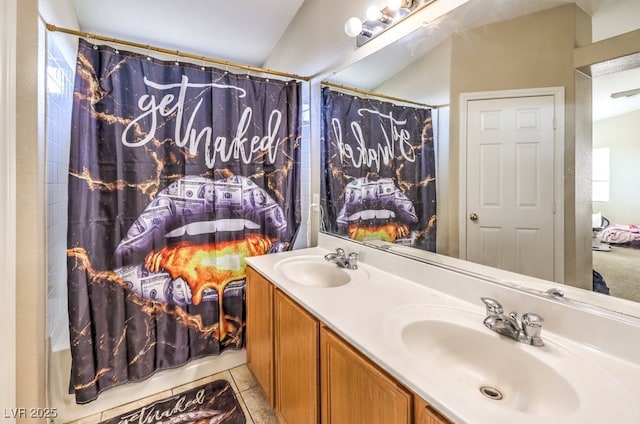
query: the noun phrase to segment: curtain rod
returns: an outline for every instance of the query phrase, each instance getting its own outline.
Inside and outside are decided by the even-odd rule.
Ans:
[[[333,83],[326,81],[322,81],[321,84],[327,86],[350,91],[357,93],[389,100],[393,101],[397,101],[405,103],[424,107],[433,109],[437,109],[439,107],[437,106],[427,104],[404,99],[375,92],[356,88],[344,85]]]
[[[220,65],[227,66],[253,72],[263,73],[305,81],[310,81],[309,77],[257,67],[242,64],[194,54],[182,52],[178,50],[171,50],[164,48],[110,37],[59,27],[45,22],[47,30],[54,32],[59,32],[95,40],[129,46],[156,52],[203,61]]]

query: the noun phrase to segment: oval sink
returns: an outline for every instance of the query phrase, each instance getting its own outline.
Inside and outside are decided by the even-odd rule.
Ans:
[[[351,282],[355,279],[361,279],[366,278],[366,272],[360,268],[353,270],[338,267],[335,263],[327,261],[322,257],[307,255],[303,256],[298,256],[281,260],[274,265],[274,269],[282,274],[285,278],[294,283],[310,287],[327,288],[342,286]]]
[[[517,422],[537,422],[541,419],[565,419],[569,422],[596,414],[603,401],[615,404],[621,417],[633,415],[630,396],[612,377],[579,355],[551,340],[542,333],[546,346],[536,347],[517,342],[487,329],[483,324],[484,315],[470,310],[431,305],[415,305],[391,312],[385,323],[385,334],[390,343],[397,344],[417,373],[433,382],[452,396],[451,402],[457,406],[461,404],[476,408],[483,408],[487,418]]]
[[[426,320],[409,323],[402,331],[401,335],[403,344],[415,358],[432,362],[450,378],[463,385],[475,396],[482,396],[491,401],[498,401],[502,407],[541,416],[563,416],[575,411],[579,404],[577,393],[569,382],[548,365],[521,349],[514,347],[515,342],[508,339],[502,340],[482,331],[481,316],[478,330],[447,322],[436,320]],[[536,349],[536,347],[522,345],[530,349]]]

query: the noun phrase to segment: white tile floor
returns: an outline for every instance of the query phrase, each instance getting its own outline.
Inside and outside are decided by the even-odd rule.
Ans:
[[[247,424],[279,424],[276,416],[266,400],[260,388],[246,365],[241,365],[225,371],[158,393],[138,401],[119,406],[73,422],[71,424],[95,424],[99,422],[116,416],[127,411],[135,409],[147,404],[184,391],[219,379],[225,379],[229,381],[243,410]]]

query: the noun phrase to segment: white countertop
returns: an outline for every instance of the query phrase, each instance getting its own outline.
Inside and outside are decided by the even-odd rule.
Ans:
[[[360,255],[358,277],[346,285],[328,288],[311,287],[299,284],[283,275],[275,265],[283,259],[304,256],[315,258],[322,257],[331,250],[319,247],[248,258],[247,262],[280,289],[378,365],[455,422],[468,423],[499,423],[503,422],[526,423],[639,423],[640,419],[640,347],[639,330],[628,323],[613,322],[600,316],[585,316],[586,312],[572,310],[563,305],[538,299],[529,299],[515,291],[491,285],[469,285],[469,277],[366,247],[346,242],[345,251],[357,250]],[[514,348],[526,358],[537,358],[549,365],[552,374],[558,373],[571,381],[576,393],[558,393],[556,398],[544,398],[556,395],[557,387],[543,387],[537,396],[534,391],[513,389],[532,397],[540,396],[541,408],[530,407],[539,400],[524,399],[529,406],[529,413],[519,412],[517,407],[505,407],[481,396],[475,386],[470,393],[460,389],[455,380],[456,374],[440,369],[428,360],[419,361],[404,348],[398,330],[401,320],[423,308],[445,308],[449,311],[460,311],[460,319],[473,326],[476,319],[479,331],[486,331],[490,337],[505,338],[483,327],[484,309],[477,293],[500,300],[508,311],[515,306],[519,312],[537,312],[540,308],[546,315],[542,336],[546,345],[541,348],[514,342]],[[627,343],[611,344],[613,353],[607,350],[607,337],[617,337],[619,333],[628,333],[631,327],[633,331]],[[551,414],[544,403],[551,399],[558,402],[558,415]],[[505,367],[527,367],[527,363],[512,364],[505,357]],[[469,351],[482,351],[481,347],[470,344]],[[576,337],[568,338],[562,331],[568,331]],[[567,405],[562,404],[565,394]],[[589,327],[581,330],[582,324]]]

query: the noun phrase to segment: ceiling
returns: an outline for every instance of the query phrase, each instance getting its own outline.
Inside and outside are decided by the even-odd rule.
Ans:
[[[68,0],[74,3],[80,30],[83,31],[190,53],[208,56],[253,66],[261,66],[275,47],[302,4],[305,0],[253,0],[233,1],[211,0],[108,0]]]
[[[355,40],[347,37],[342,30],[344,23],[349,16],[361,16],[372,0],[247,0],[241,1],[203,0],[108,0],[39,0],[59,8],[60,3],[74,11],[78,27],[82,31],[220,59],[243,64],[280,70],[301,75],[316,76],[346,62],[355,52]],[[588,12],[594,15],[594,40],[603,38],[640,27],[640,0],[575,0]],[[611,100],[610,93],[640,87],[640,70],[633,70],[594,79],[595,119],[633,108],[640,108],[640,97]],[[553,7],[571,0],[510,0],[510,8],[505,8],[505,0],[482,0],[482,7],[475,7],[472,13],[459,13],[456,23],[467,27],[476,26],[502,18],[528,13],[536,9]],[[406,65],[395,59],[391,62],[387,57],[386,63],[396,62],[396,67]]]

